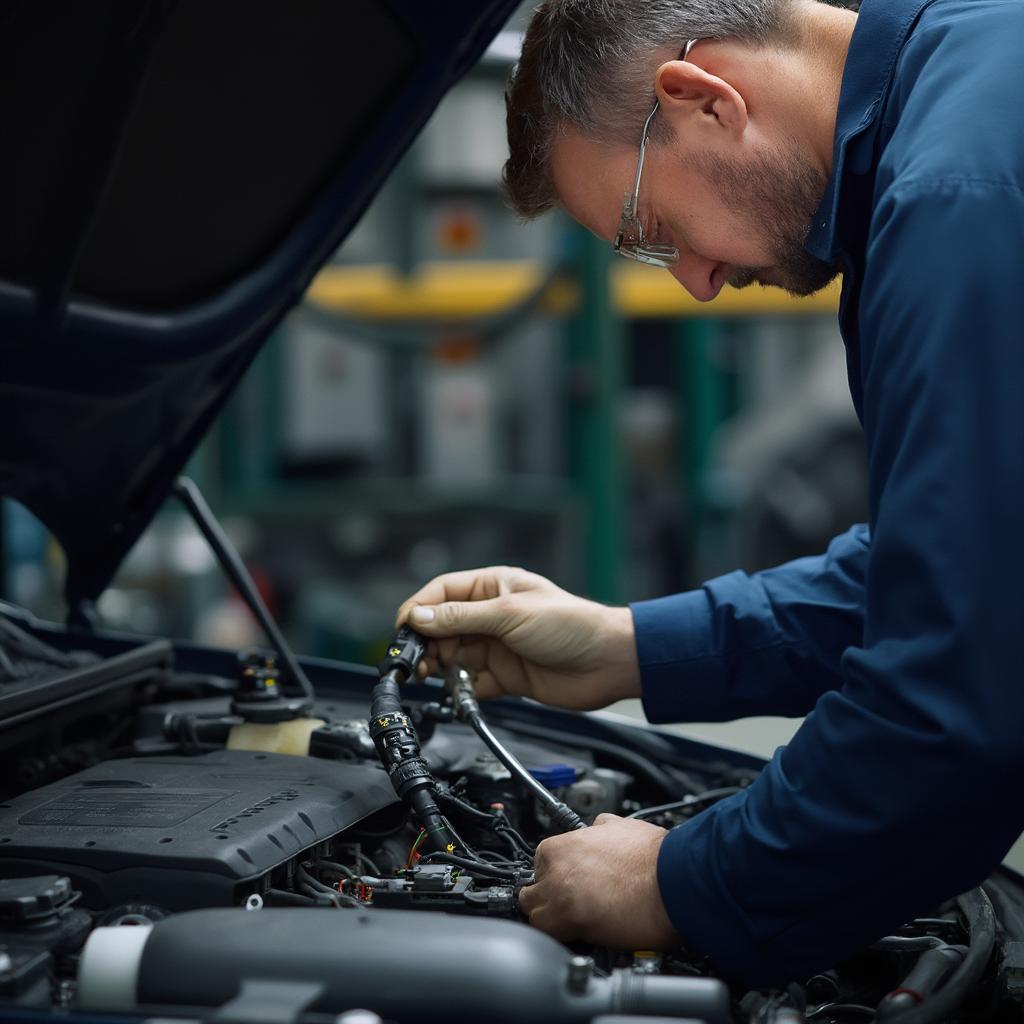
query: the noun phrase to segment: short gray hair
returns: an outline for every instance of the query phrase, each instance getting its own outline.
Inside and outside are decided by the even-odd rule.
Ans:
[[[554,133],[567,125],[601,141],[638,141],[641,125],[654,104],[654,73],[660,64],[675,57],[690,39],[732,39],[758,46],[791,40],[794,28],[791,16],[795,0],[546,0],[535,11],[524,40],[521,58],[510,78],[506,92],[509,153],[503,176],[507,193],[518,212],[525,217],[536,216],[556,203],[550,168],[550,148]]]

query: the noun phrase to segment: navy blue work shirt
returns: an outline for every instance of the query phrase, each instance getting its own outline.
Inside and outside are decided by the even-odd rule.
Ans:
[[[753,786],[668,833],[658,860],[659,888],[671,919],[687,944],[712,956],[727,977],[753,986],[806,977],[985,878],[1024,829],[1024,75],[1024,4],[1017,0],[864,0],[848,54],[839,107],[832,177],[806,245],[813,253],[844,263],[841,321],[853,399],[865,431],[870,473],[870,522],[834,539],[827,553],[750,576],[737,572],[706,583],[701,590],[633,605],[647,716],[654,722],[723,720],[758,714],[808,715],[792,742],[778,752]]]

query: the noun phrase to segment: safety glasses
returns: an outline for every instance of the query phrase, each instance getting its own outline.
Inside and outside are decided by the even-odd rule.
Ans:
[[[651,125],[659,109],[660,103],[656,100],[653,108],[644,123],[633,190],[624,194],[623,207],[618,231],[613,242],[614,251],[627,258],[653,266],[669,269],[677,263],[679,256],[678,249],[674,246],[650,242],[645,238],[643,226],[638,215],[639,192]],[[689,40],[680,53],[679,59],[685,59],[698,39]]]

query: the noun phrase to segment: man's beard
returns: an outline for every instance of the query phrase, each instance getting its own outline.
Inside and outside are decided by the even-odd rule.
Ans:
[[[776,285],[797,296],[811,295],[828,285],[839,273],[838,263],[820,260],[807,251],[804,244],[827,184],[825,177],[815,168],[803,162],[796,146],[791,143],[786,150],[782,148],[754,156],[742,166],[711,153],[688,154],[687,160],[715,186],[724,202],[748,222],[769,245],[772,253],[771,265],[764,267],[735,267],[727,282],[735,288],[743,288],[755,283]]]

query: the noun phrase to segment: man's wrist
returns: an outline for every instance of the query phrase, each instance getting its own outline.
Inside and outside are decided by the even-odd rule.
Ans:
[[[630,607],[605,607],[603,613],[606,641],[604,645],[612,701],[642,697],[642,682],[637,654],[633,616]]]

